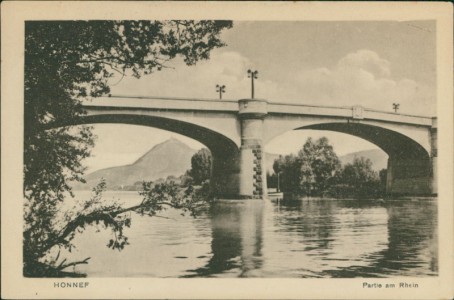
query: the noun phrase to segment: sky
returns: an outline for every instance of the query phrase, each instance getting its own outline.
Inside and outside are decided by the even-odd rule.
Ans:
[[[248,22],[234,22],[233,28],[223,32],[221,37],[228,45],[213,51],[209,60],[200,62],[194,66],[186,66],[179,57],[169,63],[169,67],[159,72],[137,79],[133,77],[111,78],[111,95],[132,96],[160,96],[217,99],[216,84],[226,85],[226,92],[222,98],[235,100],[250,97],[250,81],[246,73],[248,69],[258,70],[258,78],[255,83],[255,97],[265,99],[271,102],[286,102],[316,105],[345,106],[360,105],[369,108],[392,112],[392,103],[400,103],[399,113],[418,115],[435,116],[436,112],[436,23],[431,21],[396,22],[392,21],[366,22],[337,22],[252,21]],[[196,149],[204,147],[200,143],[177,134],[147,127],[128,125],[101,124],[95,125],[94,132],[98,136],[92,157],[86,161],[89,172],[101,168],[132,163],[156,144],[174,137]],[[349,135],[324,131],[299,130],[286,133],[276,138],[265,146],[267,152],[284,154],[297,152],[309,136],[316,138],[323,136],[328,137],[339,155],[357,151],[376,148],[373,144]]]

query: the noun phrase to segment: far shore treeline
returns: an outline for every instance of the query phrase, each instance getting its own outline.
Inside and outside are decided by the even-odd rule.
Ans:
[[[267,184],[270,191],[283,192],[286,196],[295,197],[349,198],[376,198],[381,197],[385,194],[386,178],[386,168],[379,172],[375,171],[371,160],[364,157],[355,157],[353,162],[343,165],[326,137],[314,141],[311,137],[307,140],[297,154],[281,155],[273,162],[273,170],[267,171]],[[191,161],[191,169],[179,177],[171,176],[153,181],[159,183],[172,181],[182,186],[195,185],[200,185],[210,179],[211,161],[211,153],[205,147],[193,155]],[[135,191],[142,189],[142,181],[138,181],[132,185],[118,186],[111,187],[112,190]]]
[[[348,163],[342,166],[340,161],[333,148],[325,136],[315,141],[309,137],[297,154],[293,154],[282,156],[275,160],[273,166],[273,174],[267,173],[268,188],[272,188],[294,196],[307,197],[344,198],[377,198],[385,195],[386,185],[386,169],[383,169],[379,172],[374,171],[372,163],[370,159],[363,157],[355,157],[352,163]]]

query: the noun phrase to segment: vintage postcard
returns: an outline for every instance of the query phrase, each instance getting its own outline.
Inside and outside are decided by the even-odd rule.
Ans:
[[[448,2],[159,2],[7,1],[2,4],[2,147],[2,265],[2,298],[9,299],[183,299],[451,299],[453,278],[453,8]]]

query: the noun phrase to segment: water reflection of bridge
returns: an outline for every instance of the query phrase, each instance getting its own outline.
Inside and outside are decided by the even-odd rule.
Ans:
[[[205,267],[190,271],[200,276],[209,276],[223,273],[227,273],[231,270],[235,272],[240,270],[239,277],[253,277],[254,270],[258,270],[262,268],[263,229],[264,207],[263,203],[257,201],[235,202],[226,202],[222,201],[217,203],[212,209],[210,213],[210,217],[212,229],[212,241],[211,246],[213,255]],[[235,273],[231,276],[238,276]]]
[[[265,203],[254,201],[238,202],[218,202],[210,214],[212,225],[212,256],[206,265],[195,270],[189,270],[190,277],[206,276],[259,277],[277,276],[285,277],[360,277],[407,276],[427,276],[428,273],[436,275],[438,266],[436,224],[432,221],[437,219],[436,204],[432,202],[392,202],[383,207],[370,202],[350,201],[303,201],[276,203]],[[278,254],[285,253],[285,257]]]

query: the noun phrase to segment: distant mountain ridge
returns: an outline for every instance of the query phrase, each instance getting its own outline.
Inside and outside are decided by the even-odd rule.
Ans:
[[[106,181],[107,189],[117,189],[120,187],[131,185],[139,181],[153,181],[162,178],[166,178],[171,175],[175,176],[179,176],[185,173],[191,166],[191,157],[197,152],[174,137],[168,140],[156,145],[139,158],[133,164],[121,166],[112,167],[95,171],[86,175],[85,177],[87,184],[76,184],[73,188],[77,190],[83,190],[92,189],[103,177]]]
[[[127,186],[133,186],[136,182],[149,181],[153,181],[170,176],[178,176],[182,175],[191,168],[191,158],[197,151],[175,138],[172,138],[153,147],[133,163],[129,165],[120,166],[107,168],[95,171],[85,176],[87,183],[83,184],[78,183],[72,187],[76,190],[87,190],[91,189],[99,183],[102,177],[106,180],[108,189],[118,189]],[[371,160],[373,164],[373,169],[377,171],[387,167],[387,155],[381,149],[374,149],[355,152],[338,157],[343,165],[353,162],[354,158],[363,156]],[[279,154],[265,153],[265,164],[267,172],[273,174],[273,164],[275,159],[279,158]]]
[[[364,157],[370,159],[372,163],[372,167],[375,171],[379,171],[382,169],[386,169],[387,167],[388,155],[383,151],[379,149],[373,149],[369,150],[365,150],[351,153],[338,157],[341,161],[342,165],[344,165],[348,163],[352,163],[355,157]]]

